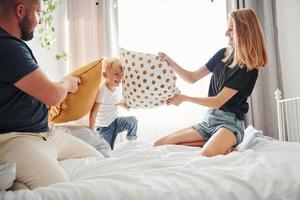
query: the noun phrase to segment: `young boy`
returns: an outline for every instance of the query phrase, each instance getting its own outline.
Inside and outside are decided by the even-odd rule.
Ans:
[[[120,95],[120,91],[118,87],[122,80],[123,74],[123,70],[119,60],[116,58],[107,58],[102,61],[102,77],[104,80],[100,86],[95,102],[91,110],[89,120],[89,125],[92,129],[96,128],[97,136],[102,136],[110,145],[110,146],[113,151],[115,141],[118,134],[124,131],[127,131],[127,136],[125,137],[129,140],[134,140],[138,137],[136,136],[137,128],[137,120],[134,116],[124,117],[118,117],[118,106],[121,106],[128,110],[129,109],[121,100]]]

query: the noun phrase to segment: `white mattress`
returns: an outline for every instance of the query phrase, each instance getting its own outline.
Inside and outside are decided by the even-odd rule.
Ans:
[[[79,199],[92,200],[96,199],[137,200],[184,199],[188,200],[225,199],[231,200],[240,199],[246,200],[279,199],[300,200],[300,143],[290,143],[282,142],[257,135],[252,142],[252,146],[241,152],[236,151],[224,156],[218,156],[210,158],[200,156],[201,148],[195,148],[171,145],[154,148],[144,142],[137,142],[121,144],[116,150],[111,158],[98,159],[92,158],[80,160],[69,160],[60,162],[71,178],[71,182],[55,184],[47,187],[38,188],[32,191],[27,190],[0,192],[0,199],[9,200],[13,199],[32,200],[75,200]]]

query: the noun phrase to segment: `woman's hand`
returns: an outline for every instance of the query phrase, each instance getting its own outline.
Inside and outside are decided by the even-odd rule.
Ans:
[[[183,102],[185,101],[185,97],[187,96],[180,94],[178,94],[173,97],[167,100],[167,105],[173,105],[178,106]]]
[[[162,52],[159,52],[158,55],[161,61],[165,61],[169,66],[173,68],[174,64],[175,65],[177,64],[166,54]]]

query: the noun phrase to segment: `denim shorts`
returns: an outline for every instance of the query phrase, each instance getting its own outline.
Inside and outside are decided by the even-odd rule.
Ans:
[[[202,122],[191,127],[193,128],[201,134],[201,135],[206,141],[215,133],[221,128],[226,128],[233,132],[236,137],[238,143],[234,146],[236,146],[242,142],[244,136],[245,124],[244,120],[239,120],[234,113],[228,112],[223,111],[218,109],[209,109],[207,115]]]

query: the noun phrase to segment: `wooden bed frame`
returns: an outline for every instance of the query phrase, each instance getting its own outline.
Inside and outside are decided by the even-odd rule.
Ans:
[[[277,107],[278,128],[279,132],[279,140],[283,141],[300,142],[300,97],[292,98],[282,99],[282,93],[278,88],[275,92],[275,96]]]

